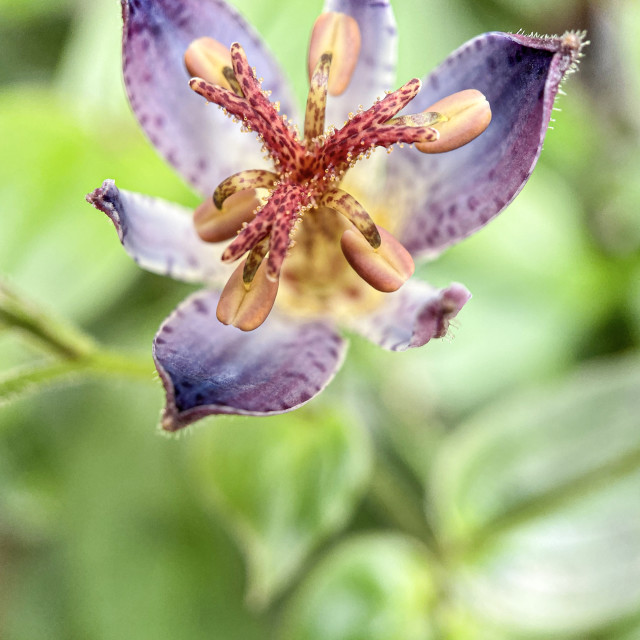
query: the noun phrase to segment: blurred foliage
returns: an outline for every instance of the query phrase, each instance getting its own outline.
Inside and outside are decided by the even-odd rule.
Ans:
[[[325,410],[321,412],[306,411],[260,420],[220,420],[209,428],[194,448],[194,464],[205,497],[209,496],[214,507],[229,524],[242,546],[247,558],[248,587],[247,600],[254,607],[262,608],[289,582],[309,553],[321,540],[345,525],[367,483],[371,454],[366,434],[358,423],[343,413]]]
[[[414,2],[394,2],[400,35],[398,78],[420,76],[471,36],[490,29],[541,32],[588,29],[591,42],[579,73],[569,79],[539,164],[526,188],[506,213],[484,230],[418,271],[437,286],[461,280],[475,293],[451,338],[405,354],[386,353],[353,337],[348,363],[324,394],[298,413],[266,419],[209,419],[182,439],[159,438],[154,430],[163,398],[147,355],[156,326],[192,288],[141,272],[123,252],[109,222],[83,202],[84,195],[110,176],[124,187],[193,205],[198,201],[153,152],[128,111],[120,79],[120,12],[116,0],[0,0],[0,125],[1,279],[38,305],[39,325],[16,331],[5,304],[0,315],[0,404],[30,376],[60,365],[54,349],[43,349],[43,331],[78,353],[94,349],[67,320],[112,349],[126,350],[142,359],[136,378],[118,376],[118,359],[111,360],[114,378],[85,381],[91,368],[74,368],[75,387],[49,389],[2,407],[0,423],[0,636],[9,640],[192,638],[304,640],[540,639],[635,640],[640,637],[640,353],[640,115],[640,4],[635,0],[543,0],[434,0],[418,11]],[[321,2],[241,0],[237,5],[268,41],[304,99],[307,84],[302,52]]]

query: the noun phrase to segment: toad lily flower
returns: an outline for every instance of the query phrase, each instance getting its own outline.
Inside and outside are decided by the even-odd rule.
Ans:
[[[397,29],[387,0],[326,0],[324,12],[314,25],[308,57],[310,86],[301,135],[295,125],[297,111],[280,70],[254,31],[222,0],[122,0],[124,78],[133,111],[155,147],[206,200],[191,215],[178,205],[119,189],[108,179],[86,199],[110,217],[126,250],[144,268],[183,280],[207,283],[208,288],[187,298],[161,326],[154,340],[154,358],[168,397],[161,426],[171,432],[209,414],[269,415],[296,409],[320,392],[330,381],[343,361],[347,344],[335,328],[343,324],[389,350],[405,350],[446,335],[449,324],[471,295],[460,283],[440,289],[410,279],[416,258],[431,257],[481,228],[505,208],[521,190],[537,161],[561,80],[577,64],[584,35],[575,33],[543,38],[501,33],[482,34],[460,48],[422,82],[413,78],[393,92]],[[393,145],[404,147],[387,156]]]

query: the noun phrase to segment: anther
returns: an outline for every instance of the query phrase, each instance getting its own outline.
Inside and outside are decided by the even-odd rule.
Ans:
[[[245,190],[234,194],[225,200],[222,209],[217,208],[211,199],[205,201],[194,210],[193,220],[196,231],[202,240],[209,242],[220,242],[234,237],[243,224],[252,220],[257,209],[261,206],[262,202],[254,190]]]
[[[267,236],[251,249],[244,264],[243,275],[243,281],[246,285],[250,285],[252,282],[258,269],[262,263],[265,256],[269,248],[270,238]]]
[[[425,153],[439,153],[449,151],[460,147],[470,142],[486,130],[491,120],[491,108],[486,98],[480,91],[469,89],[448,96],[430,106],[425,112],[435,112],[441,115],[442,120],[431,125],[440,135],[436,141],[415,144],[417,149]]]
[[[332,54],[333,60],[329,76],[328,90],[331,95],[339,95],[343,93],[349,84],[357,63],[361,44],[361,36],[357,21],[352,17],[343,13],[328,12],[320,15],[314,24],[311,36],[308,58],[309,79],[311,80],[317,64],[321,56],[326,53]]]
[[[266,265],[264,261],[257,270],[255,276],[250,284],[245,284],[243,277],[244,263],[239,265],[233,273],[223,290],[218,305],[216,314],[219,321],[226,325],[232,325],[243,331],[252,331],[263,323],[271,311],[277,294],[279,283],[266,278]]]
[[[236,192],[249,189],[267,188],[271,188],[278,179],[277,174],[264,170],[247,170],[236,173],[230,176],[220,183],[216,188],[213,195],[213,201],[216,207],[222,208],[226,199]]]
[[[377,290],[384,292],[393,292],[400,288],[409,278],[413,273],[415,268],[412,257],[403,245],[399,242],[386,230],[378,226],[381,242],[380,247],[375,251],[360,233],[348,228],[343,234],[341,240],[342,251],[350,265],[360,277]]]
[[[192,77],[200,77],[211,83],[231,90],[239,96],[244,96],[232,68],[230,50],[220,42],[208,37],[202,37],[191,42],[184,55],[185,66]]]
[[[324,194],[321,201],[322,205],[334,210],[346,217],[358,230],[373,249],[379,248],[381,244],[381,238],[377,227],[369,215],[359,202],[348,193],[340,189],[333,189]]]
[[[331,54],[323,53],[320,57],[317,63],[310,81],[310,86],[307,100],[304,127],[304,136],[306,141],[309,142],[316,139],[324,133],[325,118],[328,81],[332,58]]]

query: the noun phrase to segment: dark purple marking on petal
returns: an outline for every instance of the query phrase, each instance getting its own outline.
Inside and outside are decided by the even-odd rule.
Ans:
[[[190,210],[173,203],[117,188],[113,180],[105,180],[102,186],[86,196],[87,201],[110,218],[126,251],[142,267],[150,271],[188,282],[224,283],[231,273],[231,268],[220,261],[223,246],[203,242],[195,231]]]
[[[178,170],[182,176],[204,195],[210,195],[216,185],[229,175],[247,168],[268,168],[255,136],[243,134],[238,127],[216,107],[210,106],[188,87],[189,75],[184,66],[183,54],[194,39],[204,36],[212,37],[228,46],[233,42],[240,42],[264,79],[264,89],[278,90],[274,97],[290,117],[296,117],[295,103],[278,65],[256,33],[235,10],[222,0],[121,0],[124,25],[123,36],[123,73],[131,106],[146,134],[164,158]],[[203,157],[213,159],[204,168],[198,160]]]
[[[154,342],[153,355],[167,395],[162,424],[165,430],[176,431],[205,416],[216,414],[270,415],[293,410],[308,401],[326,387],[342,364],[347,344],[329,324],[320,321],[300,323],[285,319],[273,312],[264,324],[254,331],[246,332],[219,323],[214,314],[220,294],[210,291],[201,291],[188,298],[162,325]]]
[[[330,96],[327,105],[327,124],[341,126],[347,120],[349,112],[354,112],[361,103],[366,108],[374,102],[376,98],[383,98],[386,91],[394,88],[397,56],[397,32],[394,14],[389,2],[370,0],[325,0],[323,12],[333,11],[348,14],[358,22],[361,34],[361,48],[359,58],[350,83],[346,91],[340,96]]]
[[[466,89],[477,89],[486,95],[491,106],[493,117],[488,129],[474,141],[461,148],[438,156],[426,155],[412,149],[390,156],[388,167],[389,188],[398,189],[399,185],[413,192],[413,205],[408,208],[403,227],[398,236],[413,255],[434,254],[475,232],[504,209],[520,191],[529,177],[539,156],[560,82],[577,60],[578,52],[567,45],[562,38],[534,38],[502,33],[488,33],[470,41],[453,54],[427,78],[421,91],[409,106],[412,112],[421,111],[445,96]],[[458,208],[452,233],[450,223],[445,234],[436,237],[432,231],[442,223],[433,215],[436,210],[447,209],[454,205]],[[432,186],[440,182],[443,186],[436,192]],[[421,187],[419,191],[414,187],[419,177]]]
[[[436,289],[422,282],[411,280],[396,292],[385,296],[383,305],[371,314],[358,318],[351,324],[352,328],[383,348],[394,351],[399,351],[422,346],[432,339],[445,337],[448,331],[450,321],[455,317],[472,295],[463,285],[455,283],[444,289]]]

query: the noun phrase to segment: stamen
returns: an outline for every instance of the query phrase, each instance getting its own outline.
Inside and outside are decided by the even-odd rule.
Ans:
[[[328,80],[332,58],[331,54],[321,54],[310,81],[310,87],[308,95],[305,115],[304,136],[306,141],[310,143],[315,138],[321,136],[324,132]]]
[[[264,188],[271,188],[278,179],[277,174],[264,170],[249,170],[239,172],[227,178],[216,187],[213,196],[213,202],[218,209],[221,209],[225,200],[230,196],[235,193],[242,190]]]
[[[244,190],[231,195],[224,203],[221,209],[217,207],[211,199],[204,201],[194,212],[193,219],[195,228],[199,236],[206,242],[220,242],[234,237],[243,224],[247,223],[253,219],[256,211],[262,203],[254,190]]]
[[[336,211],[344,216],[357,228],[374,250],[380,247],[381,241],[380,235],[375,224],[369,215],[359,202],[348,193],[339,189],[334,189],[325,193],[321,200],[321,204]]]
[[[440,132],[440,138],[433,142],[421,143],[416,145],[417,149],[425,153],[439,153],[449,151],[461,147],[474,139],[487,129],[491,120],[491,108],[485,97],[480,91],[470,89],[449,95],[428,108],[426,112],[437,112],[444,116],[443,120],[432,126]]]
[[[234,93],[240,97],[245,97],[243,92],[232,68],[227,66],[223,67],[223,74],[225,78],[229,84]]]
[[[377,290],[388,293],[398,290],[414,272],[414,264],[411,256],[404,246],[400,243],[386,230],[379,226],[377,226],[381,239],[381,245],[376,251],[368,244],[360,234],[348,228],[343,234],[341,240],[341,247],[346,259],[359,276]]]
[[[185,66],[192,77],[200,77],[211,83],[231,90],[239,96],[244,97],[232,68],[230,52],[223,44],[211,38],[203,37],[192,41],[184,55]]]
[[[386,125],[417,126],[431,126],[448,119],[443,114],[433,111],[424,111],[417,114],[406,115],[393,118],[386,123]]]
[[[322,55],[328,53],[333,55],[333,63],[329,76],[328,89],[330,94],[334,96],[342,94],[349,84],[357,63],[361,44],[361,36],[357,21],[352,17],[343,13],[333,12],[328,12],[320,15],[314,24],[311,36],[308,59],[309,78],[311,82],[316,66]]]
[[[269,248],[269,237],[266,237],[252,248],[244,264],[243,277],[244,284],[249,284],[253,281],[256,272],[263,260]]]
[[[249,285],[245,284],[242,276],[245,265],[241,264],[234,272],[224,288],[219,301],[216,314],[219,321],[226,325],[232,325],[244,331],[250,331],[255,329],[263,323],[268,316],[274,304],[279,285],[278,280],[274,282],[266,278],[266,265],[262,264],[258,269],[255,277]]]

